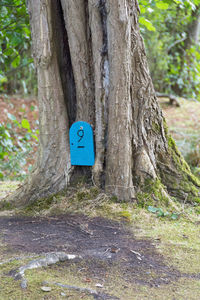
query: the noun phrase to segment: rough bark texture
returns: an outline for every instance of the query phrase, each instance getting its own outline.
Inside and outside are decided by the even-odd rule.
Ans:
[[[25,205],[37,199],[56,193],[66,187],[70,182],[71,175],[86,170],[86,174],[93,178],[93,182],[111,194],[115,195],[121,200],[130,200],[137,197],[137,193],[145,186],[147,181],[160,182],[160,190],[162,195],[173,195],[182,200],[191,200],[195,197],[199,198],[199,182],[194,178],[172,140],[168,135],[162,113],[159,107],[149,72],[143,41],[139,31],[138,18],[139,8],[137,0],[72,0],[28,0],[33,42],[33,54],[38,72],[38,78],[40,122],[40,146],[36,168],[24,185],[17,192],[8,199],[16,201],[16,205]],[[84,167],[71,167],[69,147],[69,128],[73,122],[78,120],[87,121],[93,126],[94,132],[96,156],[95,164],[92,168]]]

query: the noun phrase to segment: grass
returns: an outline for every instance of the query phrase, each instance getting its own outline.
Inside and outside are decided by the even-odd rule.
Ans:
[[[55,282],[60,282],[64,284],[66,283],[70,285],[80,286],[84,287],[83,281],[79,280],[75,273],[73,266],[62,271],[58,270],[56,265],[55,269],[46,268],[35,270],[28,270],[26,273],[26,277],[28,281],[28,287],[26,290],[22,290],[19,285],[20,285],[20,281],[16,281],[11,277],[9,277],[5,272],[1,278],[1,285],[4,289],[0,288],[0,299],[9,300],[14,299],[18,300],[24,299],[22,300],[49,299],[62,299],[64,298],[61,294],[63,291],[66,295],[65,299],[69,297],[75,300],[80,300],[80,296],[84,296],[78,292],[70,290],[66,290],[53,284]],[[47,286],[51,287],[51,291],[48,293],[43,292],[41,289],[42,286]],[[16,266],[14,263],[7,265],[7,270],[11,269]],[[83,299],[93,299],[93,297],[89,296],[88,297]]]
[[[159,219],[154,216],[147,214],[146,211],[138,211],[138,214],[136,218],[138,230],[135,231],[135,222],[132,222],[131,226],[138,237],[142,238],[146,237],[150,238],[156,242],[154,242],[158,250],[165,258],[166,263],[174,266],[180,271],[184,273],[200,273],[199,260],[200,262],[200,242],[199,238],[200,234],[200,229],[197,225],[197,220],[196,222],[192,222],[183,217],[176,221],[169,220],[164,218]],[[194,220],[199,218],[193,214]]]

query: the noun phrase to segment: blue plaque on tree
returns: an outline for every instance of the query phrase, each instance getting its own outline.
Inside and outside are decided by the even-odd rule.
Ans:
[[[87,166],[93,166],[95,161],[94,148],[93,131],[91,125],[86,122],[80,121],[78,121],[73,124],[70,129],[69,135],[70,143],[70,147],[71,163],[72,165]]]

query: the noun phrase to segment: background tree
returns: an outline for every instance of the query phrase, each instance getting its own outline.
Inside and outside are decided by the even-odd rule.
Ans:
[[[15,201],[15,205],[25,205],[43,197],[54,194],[67,187],[73,179],[83,174],[97,185],[115,196],[120,200],[133,200],[142,191],[148,191],[149,186],[155,186],[154,195],[168,201],[172,195],[180,200],[194,201],[200,198],[199,191],[200,183],[192,174],[188,166],[177,149],[174,142],[168,134],[166,124],[156,98],[148,68],[143,41],[139,31],[138,15],[139,11],[138,1],[118,0],[100,0],[97,5],[95,0],[76,0],[72,1],[62,0],[28,0],[33,42],[33,54],[38,74],[38,79],[40,122],[40,144],[36,166],[33,172],[24,185],[19,188],[15,194],[9,197],[7,201]],[[96,161],[93,168],[71,166],[69,147],[69,128],[73,122],[78,120],[82,120],[90,123],[93,127],[95,135]]]
[[[150,64],[150,68],[151,74],[156,90],[160,92],[172,93],[190,98],[199,99],[200,91],[199,87],[200,77],[200,50],[198,40],[199,40],[200,18],[200,0],[188,1],[173,1],[175,0],[157,1],[157,0],[148,2],[144,0],[140,0],[141,12],[140,23],[142,27],[142,32],[147,50],[148,60]]]
[[[35,69],[34,67],[33,60],[31,57],[31,40],[29,24],[29,18],[27,13],[26,2],[25,0],[2,0],[0,3],[0,73],[0,92],[11,94],[17,93],[30,94],[30,93],[35,94],[37,90]]]

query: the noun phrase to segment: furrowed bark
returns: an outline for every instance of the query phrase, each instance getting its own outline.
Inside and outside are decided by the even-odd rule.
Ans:
[[[106,190],[111,191],[120,199],[124,199],[129,200],[135,196],[135,193],[132,181],[132,177],[133,157],[131,141],[132,139],[132,111],[130,90],[131,82],[131,31],[131,20],[130,16],[131,10],[129,1],[107,1],[107,9],[109,12],[107,20],[108,40],[109,77],[110,82],[109,86],[108,109],[108,137],[107,146],[106,169]]]
[[[93,179],[96,185],[100,187],[103,185],[102,178],[104,169],[105,151],[105,132],[107,121],[107,112],[106,114],[108,96],[109,80],[108,54],[107,51],[107,30],[106,26],[107,18],[107,13],[104,1],[99,1],[99,4],[97,6],[96,0],[88,0],[89,12],[89,25],[91,29],[93,59],[94,69],[95,95],[95,137],[96,153],[95,164],[93,168]]]
[[[61,0],[69,42],[74,78],[75,78],[76,92],[77,109],[76,116],[76,120],[80,120],[88,122],[92,125],[94,125],[94,82],[92,64],[91,47],[90,34],[88,24],[88,10],[85,0],[77,0],[71,1],[65,0]]]
[[[146,56],[143,39],[140,34],[136,7],[133,11],[133,18],[131,43],[132,59],[132,74],[131,91],[133,114],[133,146],[134,166],[133,170],[135,181],[141,180],[143,183],[145,178],[149,176],[150,178],[155,179],[157,176],[156,171],[156,154],[159,148],[166,152],[167,147],[163,124],[163,118],[162,113],[158,104],[149,71]],[[155,128],[159,128],[159,130],[155,130]]]

